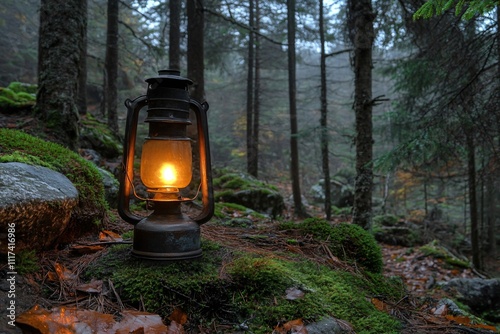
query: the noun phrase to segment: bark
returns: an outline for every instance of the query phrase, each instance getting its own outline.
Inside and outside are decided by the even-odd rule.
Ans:
[[[81,32],[82,36],[82,45],[80,59],[79,75],[78,90],[78,110],[80,115],[83,115],[87,113],[87,40],[88,10],[88,0],[82,0],[83,25],[84,25]]]
[[[354,194],[353,217],[353,222],[368,230],[371,224],[372,208],[373,170],[372,162],[373,152],[372,97],[372,49],[374,38],[373,22],[375,18],[370,0],[349,0],[349,6],[348,23],[350,31],[350,37],[354,47],[354,58],[355,90],[354,99],[355,121],[356,167],[356,177]]]
[[[298,217],[303,217],[307,215],[302,204],[300,185],[300,169],[299,164],[298,141],[297,108],[296,110],[296,58],[295,35],[295,0],[287,0],[287,25],[288,31],[287,35],[288,39],[288,52],[289,96],[290,120],[290,127],[291,133],[290,137],[291,155],[291,169],[292,188],[295,213]]]
[[[118,135],[119,131],[118,124],[117,103],[118,93],[117,81],[118,77],[118,31],[119,9],[119,0],[108,0],[107,17],[107,38],[106,42],[105,71],[107,77],[106,80],[106,95],[107,99],[106,103],[107,109],[107,121],[108,127]]]
[[[319,0],[319,26],[321,50],[320,61],[321,82],[320,105],[320,111],[321,115],[320,119],[321,143],[322,169],[323,170],[325,199],[324,204],[325,215],[327,220],[331,220],[331,191],[329,160],[329,158],[327,112],[327,96],[326,73],[325,35],[324,28],[324,7],[323,0]]]
[[[78,149],[79,129],[79,117],[77,105],[78,91],[78,77],[83,45],[82,32],[85,26],[85,15],[82,0],[70,0],[61,2],[57,0],[42,0],[40,10],[39,45],[38,74],[38,86],[36,114],[59,143],[73,150]]]
[[[205,100],[204,83],[204,23],[203,0],[188,0],[187,3],[188,29],[188,42],[187,67],[188,77],[193,81],[193,85],[190,86],[190,96],[201,102]]]
[[[203,0],[187,0],[187,16],[188,22],[187,69],[188,77],[194,82],[190,87],[190,96],[200,102],[205,101],[204,80],[204,23]],[[198,175],[199,169],[198,167],[200,159],[199,152],[197,148],[197,135],[196,126],[190,126],[188,129],[188,136],[194,139],[192,144],[193,150],[193,159],[194,175]]]
[[[257,171],[254,164],[255,158],[255,151],[253,137],[254,93],[254,74],[255,62],[254,55],[255,47],[253,30],[249,30],[248,54],[247,67],[247,97],[246,116],[247,122],[246,126],[247,160],[247,172],[251,175],[257,177]],[[249,0],[249,27],[254,28],[254,0]]]
[[[170,0],[169,3],[170,20],[169,33],[169,68],[172,69],[180,70],[180,22],[181,4],[180,0]]]
[[[481,269],[481,260],[479,242],[478,206],[477,201],[476,179],[475,156],[475,152],[474,141],[473,137],[470,133],[466,133],[466,137],[468,157],[468,179],[469,201],[471,225],[471,234],[472,256],[472,261],[475,268]]]
[[[255,36],[255,73],[254,92],[253,96],[254,100],[254,112],[252,144],[253,150],[254,152],[252,162],[253,160],[253,169],[255,172],[255,177],[258,177],[259,149],[259,139],[260,117],[260,88],[261,86],[260,73],[261,55],[259,27],[260,27],[260,13],[259,0],[255,0],[255,29],[257,32]]]

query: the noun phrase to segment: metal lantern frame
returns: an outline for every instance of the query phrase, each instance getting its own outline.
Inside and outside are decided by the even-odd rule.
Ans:
[[[206,102],[202,103],[190,98],[188,88],[192,81],[180,76],[180,71],[170,70],[158,71],[158,76],[146,79],[148,86],[147,93],[133,100],[127,99],[125,103],[127,110],[127,115],[122,166],[123,170],[120,176],[118,211],[123,220],[134,225],[134,234],[132,255],[141,258],[156,260],[178,260],[195,258],[201,256],[201,241],[200,226],[210,220],[214,212],[214,204],[207,115],[208,106]],[[173,196],[167,192],[161,190],[147,189],[155,194],[151,200],[154,204],[154,211],[147,217],[140,216],[130,211],[130,202],[133,191],[135,150],[138,122],[140,111],[147,106],[147,115],[145,122],[149,123],[149,135],[145,140],[176,140],[187,137],[186,129],[191,123],[189,116],[189,110],[193,111],[196,117],[198,140],[200,183],[200,189],[202,197],[202,211],[195,217],[190,217],[182,212],[181,203],[193,200],[184,198],[178,193]]]

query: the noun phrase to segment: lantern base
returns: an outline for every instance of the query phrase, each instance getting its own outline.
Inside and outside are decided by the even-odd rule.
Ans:
[[[201,237],[199,225],[187,216],[179,212],[175,213],[165,213],[162,209],[158,214],[156,209],[152,214],[135,225],[132,255],[139,258],[164,261],[190,259],[202,256],[201,243]]]

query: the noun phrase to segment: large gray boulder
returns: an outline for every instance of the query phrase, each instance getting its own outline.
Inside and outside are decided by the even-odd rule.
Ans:
[[[48,249],[64,231],[70,220],[72,210],[78,202],[78,191],[67,177],[62,174],[44,167],[27,165],[22,163],[11,162],[9,163],[0,163],[0,253],[6,253],[8,244],[8,233],[14,231],[9,237],[14,236],[15,252],[24,249]]]
[[[457,299],[471,308],[475,312],[481,313],[481,312],[497,310],[496,313],[500,312],[500,279],[464,278],[454,278],[447,282],[442,284],[443,290],[458,293]]]

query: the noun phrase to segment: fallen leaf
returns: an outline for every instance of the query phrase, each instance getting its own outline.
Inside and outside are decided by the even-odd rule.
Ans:
[[[101,280],[96,280],[92,279],[90,283],[81,284],[76,287],[76,290],[79,291],[91,294],[95,293],[99,293],[102,291],[103,281]]]
[[[55,272],[48,272],[47,276],[50,281],[67,280],[71,280],[76,278],[76,276],[68,269],[61,264],[56,262],[53,265]]]
[[[114,232],[106,230],[102,230],[99,235],[99,239],[100,241],[109,242],[118,242],[123,241],[123,238],[118,234]]]
[[[384,302],[377,298],[371,298],[371,302],[375,307],[377,310],[382,311],[386,311],[389,309],[388,305]]]
[[[447,305],[445,304],[443,304],[436,309],[433,312],[434,315],[443,316],[449,317],[447,316],[446,316],[448,309]]]
[[[80,310],[72,308],[55,308],[50,311],[42,308],[38,305],[29,310],[19,315],[16,319],[16,323],[33,330],[37,330],[42,334],[64,334],[92,332],[98,333],[108,331],[113,325],[115,321],[112,315],[99,313],[94,311],[84,310]]]
[[[183,325],[186,323],[188,318],[186,313],[179,308],[175,308],[172,313],[169,317],[169,320],[178,324]]]
[[[121,334],[138,333],[156,333],[160,334],[164,333],[168,333],[168,327],[164,325],[160,316],[156,314],[131,310],[127,310],[122,312],[123,317],[120,322],[115,324],[110,332],[111,333]]]
[[[285,334],[289,333],[296,334],[306,334],[308,333],[306,328],[301,318],[293,320],[289,321],[281,326],[277,326],[274,330],[273,333],[278,334]]]
[[[171,321],[171,322],[168,328],[168,334],[184,334],[184,330],[182,325],[177,323],[176,321]]]
[[[465,325],[470,324],[471,322],[470,318],[465,316],[460,316],[446,315],[445,317],[449,320],[456,322],[460,324]]]

